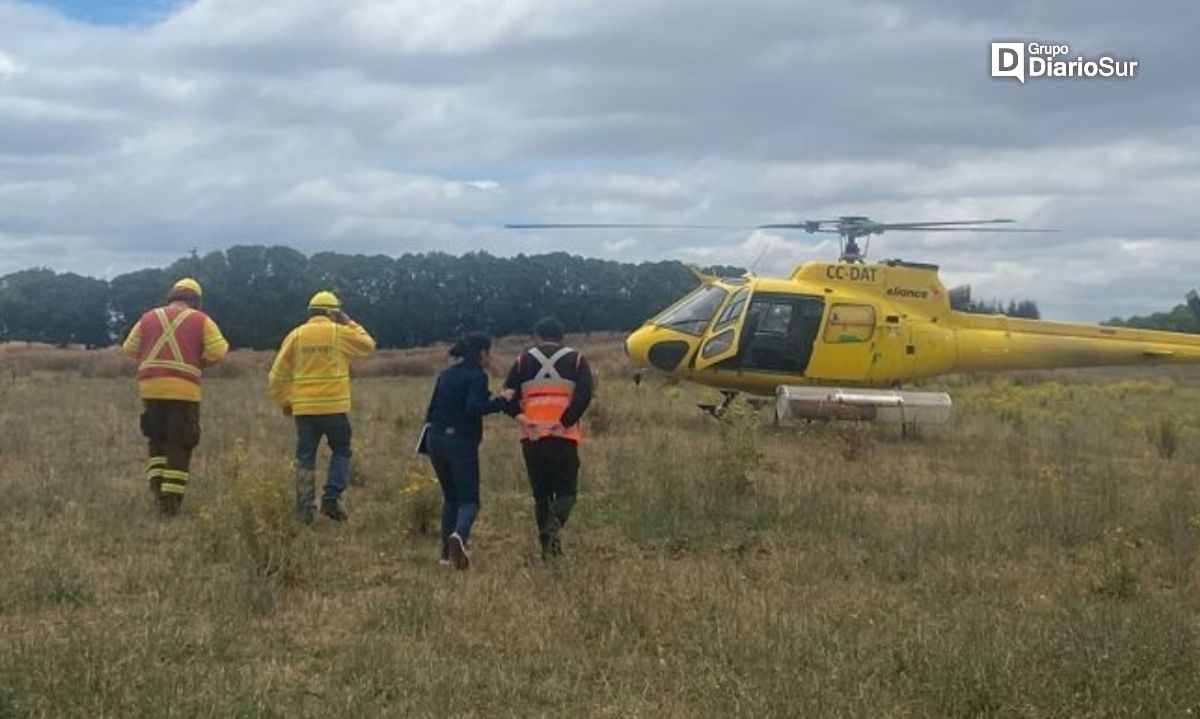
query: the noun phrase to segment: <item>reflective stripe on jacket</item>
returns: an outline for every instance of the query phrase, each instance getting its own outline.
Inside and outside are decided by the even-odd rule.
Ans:
[[[228,345],[215,323],[204,313],[181,304],[173,304],[146,312],[135,325],[123,346],[124,351],[139,362],[138,374],[139,394],[144,399],[168,399],[200,402],[202,368],[219,362],[227,353]]]
[[[520,410],[527,420],[535,425],[533,432],[522,426],[521,440],[533,440],[549,437],[558,437],[578,442],[582,439],[581,425],[577,422],[568,427],[561,426],[562,416],[571,403],[575,388],[575,382],[561,376],[555,366],[560,360],[577,351],[564,345],[548,358],[537,346],[528,350],[527,355],[539,363],[540,367],[533,378],[520,384]]]
[[[330,318],[317,315],[292,331],[283,342],[270,371],[268,383],[272,398],[282,407],[291,407],[294,415],[311,415],[347,413],[351,409],[350,361],[370,354],[375,348],[375,341],[362,327],[352,321],[344,325],[333,322]]]

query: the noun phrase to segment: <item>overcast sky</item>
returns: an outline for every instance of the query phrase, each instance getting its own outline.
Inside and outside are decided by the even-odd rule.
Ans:
[[[1170,308],[1200,279],[1200,94],[1198,87],[1200,5],[1191,0],[1147,2],[1064,0],[854,2],[643,0],[134,0],[0,0],[0,274],[36,265],[106,276],[172,260],[194,247],[204,252],[242,243],[286,244],[308,252],[486,251],[503,255],[557,250],[621,260],[666,259],[750,265],[761,253],[760,273],[784,273],[799,260],[834,257],[837,249],[810,236],[707,232],[516,233],[499,228],[504,221],[763,223],[860,213],[888,221],[1013,217],[1029,226],[1061,228],[1060,235],[887,235],[874,241],[873,256],[938,262],[947,284],[972,283],[977,297],[1035,298],[1047,316],[1086,321]],[[987,65],[992,40],[1062,42],[1079,54],[1137,57],[1139,76],[1126,81],[992,79]]]

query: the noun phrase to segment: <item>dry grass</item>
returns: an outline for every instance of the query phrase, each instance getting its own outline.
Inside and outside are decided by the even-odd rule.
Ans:
[[[776,430],[742,414],[720,425],[693,408],[704,391],[625,382],[619,347],[583,339],[607,380],[598,399],[603,428],[584,449],[583,496],[567,537],[570,560],[550,567],[533,560],[535,540],[521,461],[508,419],[492,419],[484,451],[484,510],[477,530],[475,568],[466,575],[438,568],[422,461],[410,453],[431,380],[404,371],[356,383],[356,470],[370,480],[350,492],[351,523],[300,528],[284,521],[292,431],[261,391],[263,357],[248,357],[242,376],[209,381],[193,492],[179,522],[157,521],[140,477],[142,453],[131,381],[34,370],[0,378],[0,531],[7,547],[0,582],[0,716],[487,716],[703,717],[746,716],[1188,716],[1200,711],[1200,501],[1197,373],[1071,373],[997,380],[951,379],[960,412],[954,426],[908,442],[886,428],[848,435],[842,427]],[[394,356],[436,371],[445,350],[432,349]]]
[[[86,378],[107,378],[134,377],[137,365],[121,353],[117,347],[91,350],[80,347],[60,348],[38,343],[0,343],[0,379],[13,380],[39,373],[72,372]],[[358,377],[433,377],[447,364],[448,344],[428,347],[400,350],[380,350],[354,366]],[[274,353],[269,351],[238,350],[231,353],[223,362],[207,370],[206,377],[224,379],[263,374],[269,369]],[[608,370],[633,371],[624,366],[624,355],[620,345],[620,336],[614,333],[570,336],[567,341],[579,346],[588,346],[597,348],[591,360],[602,376]],[[506,337],[496,341],[495,352],[497,358],[512,357],[526,342],[526,338]]]

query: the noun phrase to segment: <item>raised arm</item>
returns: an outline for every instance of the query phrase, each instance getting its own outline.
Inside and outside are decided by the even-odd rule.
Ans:
[[[341,325],[339,339],[343,354],[349,359],[355,359],[367,356],[375,350],[376,344],[371,335],[360,325],[347,317],[345,323]]]

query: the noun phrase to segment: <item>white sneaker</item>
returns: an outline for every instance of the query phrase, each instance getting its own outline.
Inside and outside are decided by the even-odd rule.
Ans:
[[[456,569],[465,570],[470,567],[470,560],[466,550],[464,541],[457,532],[450,535],[448,540],[450,556],[452,562]]]

